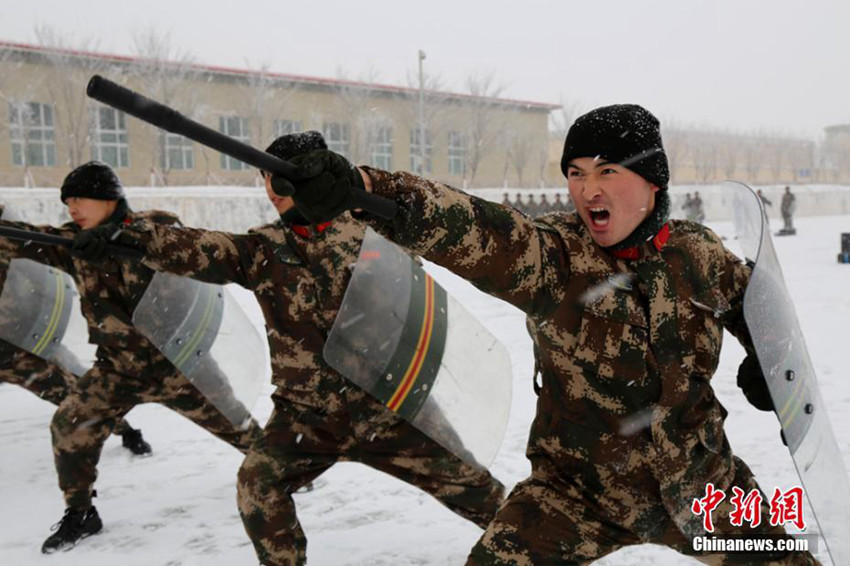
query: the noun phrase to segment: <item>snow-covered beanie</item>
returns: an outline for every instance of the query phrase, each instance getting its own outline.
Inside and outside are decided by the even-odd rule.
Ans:
[[[304,132],[288,134],[278,137],[267,147],[265,151],[284,160],[288,160],[296,156],[315,150],[328,149],[326,142],[320,132],[311,130]]]
[[[629,104],[618,104],[595,109],[577,118],[567,133],[561,161],[561,169],[566,178],[570,161],[582,157],[598,157],[627,168],[663,190],[667,189],[670,174],[667,158],[664,151],[660,131],[660,123],[649,111],[639,105]]]
[[[97,161],[91,161],[76,168],[67,175],[61,187],[61,201],[66,204],[67,199],[73,197],[100,200],[117,200],[125,198],[125,194],[121,182],[111,167],[104,163]]]

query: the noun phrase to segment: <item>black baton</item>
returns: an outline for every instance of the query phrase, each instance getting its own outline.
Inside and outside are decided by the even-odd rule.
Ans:
[[[15,240],[55,246],[62,246],[70,248],[73,240],[69,238],[3,226],[0,226],[0,236]],[[107,253],[112,256],[118,258],[139,260],[145,256],[143,251],[135,248],[114,244],[107,244]]]
[[[239,141],[190,119],[173,109],[139,94],[98,75],[94,75],[90,80],[87,87],[87,95],[92,98],[169,132],[181,135],[259,169],[291,179],[298,169],[290,163]],[[354,208],[359,208],[385,220],[393,220],[397,211],[397,206],[394,201],[363,191],[355,191],[353,196]]]

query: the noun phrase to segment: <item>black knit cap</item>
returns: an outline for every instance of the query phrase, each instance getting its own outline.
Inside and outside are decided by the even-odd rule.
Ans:
[[[101,200],[117,200],[125,198],[125,193],[118,177],[110,166],[98,161],[91,161],[76,168],[67,175],[61,187],[61,199],[64,204],[68,198],[74,197]]]
[[[561,161],[561,170],[566,177],[570,160],[582,157],[596,157],[618,164],[631,170],[661,189],[667,189],[669,181],[669,168],[661,137],[659,121],[647,110],[639,105],[629,104],[618,104],[595,109],[577,118],[567,134]]]
[[[289,160],[294,157],[314,150],[329,149],[320,131],[312,131],[288,134],[281,136],[276,139],[266,148],[266,152],[285,160]]]

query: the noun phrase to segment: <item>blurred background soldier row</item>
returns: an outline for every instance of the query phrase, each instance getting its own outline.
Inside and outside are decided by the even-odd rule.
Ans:
[[[549,201],[546,194],[542,194],[538,202],[533,194],[529,194],[526,201],[522,201],[522,193],[517,192],[515,201],[511,201],[507,192],[504,192],[502,204],[512,207],[532,217],[537,217],[550,212],[562,212],[571,213],[576,210],[569,195],[564,200],[560,192],[555,193],[553,201]]]

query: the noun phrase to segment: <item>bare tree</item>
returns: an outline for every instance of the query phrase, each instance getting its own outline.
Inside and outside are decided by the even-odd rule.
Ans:
[[[196,82],[201,76],[196,64],[194,55],[177,47],[173,42],[170,32],[163,32],[151,27],[134,35],[134,53],[138,59],[131,67],[132,77],[146,94],[164,104],[179,110],[190,117],[195,117],[195,110],[198,105],[200,90]],[[176,163],[169,158],[168,151],[169,140],[179,148],[191,148],[193,144],[180,136],[175,136],[150,125],[143,124],[150,149],[149,153],[151,160],[150,167],[152,179],[163,185],[167,185],[170,172],[175,166],[182,169],[188,165],[181,160]]]
[[[799,182],[804,175],[809,181],[811,179],[815,165],[815,150],[814,145],[811,141],[796,139],[788,139],[789,144],[788,151],[786,156],[788,164],[792,171],[792,177],[794,182]]]
[[[819,157],[819,165],[820,175],[823,181],[837,182],[843,178],[850,170],[850,140],[834,135],[828,135],[822,142],[818,153]]]
[[[533,150],[537,158],[538,171],[538,183],[541,188],[546,186],[547,178],[547,167],[549,162],[550,150],[550,145],[556,137],[551,131],[544,136],[537,137],[534,150]],[[556,140],[561,141],[560,135]]]
[[[36,127],[44,125],[42,120],[48,117],[43,114],[48,114],[51,119],[55,116],[55,107],[51,106],[46,109],[39,106],[44,102],[33,99],[43,79],[39,78],[26,82],[13,80],[15,63],[14,52],[9,48],[0,48],[0,118],[0,130],[0,134],[9,131],[9,138],[13,148],[13,162],[23,167],[23,185],[28,188],[36,185],[31,169],[30,156],[35,149],[44,162],[36,162],[35,165],[52,165],[45,160],[46,153],[52,152],[55,157],[55,147],[52,140],[41,139],[34,141],[31,135]],[[50,145],[49,149],[44,145]]]
[[[562,93],[560,99],[560,108],[550,115],[550,124],[549,128],[551,132],[562,140],[566,138],[566,135],[570,127],[575,120],[582,112],[585,106],[583,102],[576,100],[566,98]]]
[[[523,181],[524,172],[528,167],[536,148],[540,146],[539,137],[527,131],[507,131],[505,134],[506,146],[506,160],[513,168],[517,174],[518,186],[524,186]]]
[[[750,134],[744,138],[745,142],[742,154],[744,167],[748,177],[748,181],[752,183],[758,182],[759,174],[764,167],[765,161],[765,146],[763,136],[760,132]]]
[[[266,147],[275,137],[284,133],[276,121],[293,118],[287,112],[291,99],[298,90],[299,84],[295,82],[276,76],[271,72],[269,63],[265,62],[255,66],[246,60],[246,68],[250,70],[245,84],[246,95],[239,104],[243,114],[248,116],[251,127],[251,142],[257,147]]]
[[[672,119],[664,120],[664,125],[662,128],[662,136],[665,150],[671,175],[671,181],[678,181],[681,174],[681,169],[687,156],[690,152],[691,136],[687,128],[681,124]]]
[[[383,113],[379,105],[375,103],[375,99],[379,94],[378,89],[374,86],[378,79],[378,74],[376,70],[371,68],[362,73],[354,80],[350,79],[345,71],[340,68],[337,72],[337,77],[341,82],[338,101],[338,107],[341,115],[348,118],[349,135],[348,158],[355,163],[371,163],[373,146],[379,138],[382,130],[389,127],[390,121]]]
[[[274,98],[273,86],[274,82],[269,71],[270,66],[267,61],[254,68],[246,60],[246,66],[249,70],[246,87],[247,95],[240,106],[248,108],[246,114],[249,120],[252,144],[256,147],[264,147],[269,142],[272,135],[271,129],[266,127],[270,112],[269,106]]]
[[[473,72],[466,77],[466,91],[470,98],[462,104],[462,114],[464,123],[467,145],[465,153],[466,166],[469,173],[469,182],[474,183],[477,172],[482,162],[492,151],[498,142],[504,127],[504,122],[497,112],[499,105],[496,99],[504,92],[504,86],[497,81],[493,73],[479,73]]]
[[[451,102],[453,95],[447,92],[442,77],[436,74],[431,74],[426,71],[424,75],[424,135],[419,133],[419,99],[416,95],[407,97],[408,103],[404,105],[403,119],[409,126],[412,138],[419,144],[425,143],[426,161],[430,162],[432,156],[434,141],[440,138],[447,132],[455,117],[455,113],[452,109]],[[430,168],[427,163],[420,163],[419,155],[411,155],[411,169],[415,174],[426,175]],[[419,89],[419,82],[418,75],[408,71],[407,82],[409,89]]]
[[[736,174],[740,160],[742,143],[739,135],[725,131],[718,140],[718,157],[719,165],[723,172],[726,179],[733,179]]]
[[[9,89],[13,82],[14,72],[13,52],[10,48],[0,47],[0,101],[6,103],[2,106],[6,106],[14,101],[15,98]],[[0,134],[4,131],[8,121],[0,119]],[[6,113],[6,107],[1,110]]]
[[[713,136],[703,134],[691,144],[691,153],[694,161],[697,177],[700,181],[704,183],[715,178],[718,164],[718,150],[716,138]]]
[[[786,140],[776,133],[772,133],[765,136],[765,147],[767,164],[773,180],[776,183],[780,182],[783,170],[786,165],[786,158],[788,151],[788,145]]]
[[[89,138],[89,128],[88,103],[85,93],[85,86],[92,74],[105,72],[112,65],[101,57],[89,55],[97,49],[97,42],[89,38],[77,39],[70,35],[61,33],[47,26],[39,26],[34,30],[39,45],[46,48],[44,55],[48,69],[45,75],[45,82],[51,101],[56,111],[57,137],[63,140],[67,154],[66,164],[70,167],[76,167],[86,160],[85,151]]]

